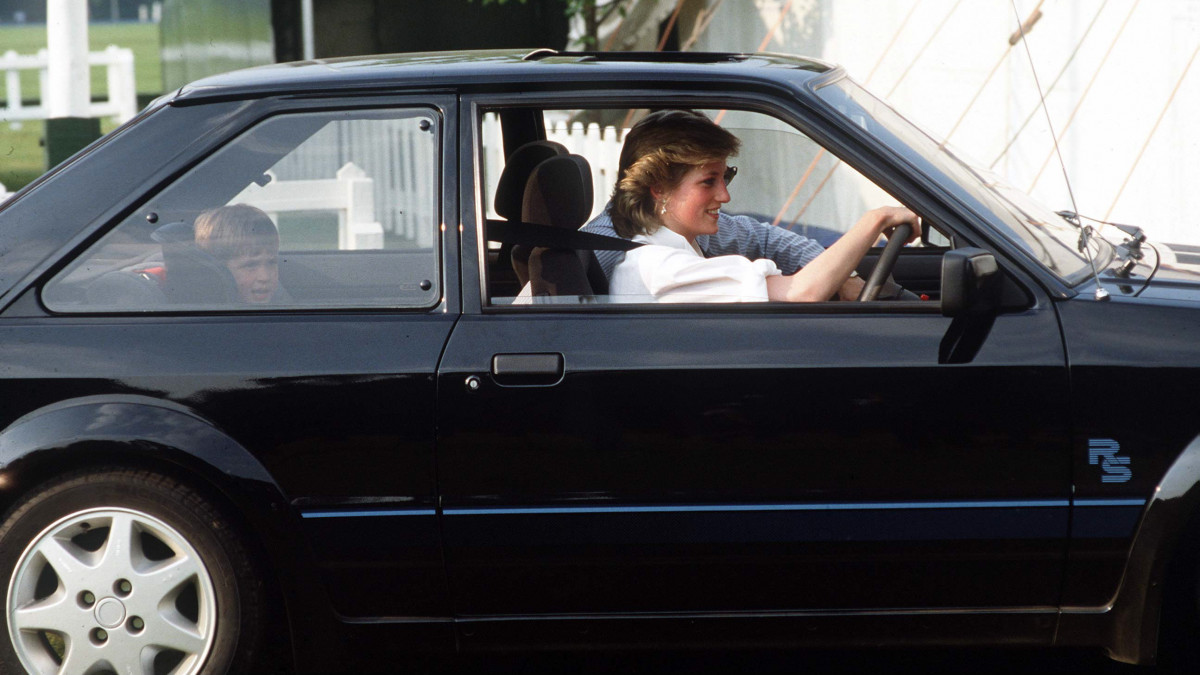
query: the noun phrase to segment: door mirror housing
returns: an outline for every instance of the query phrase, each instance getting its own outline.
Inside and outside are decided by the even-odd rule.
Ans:
[[[966,247],[948,251],[942,258],[941,289],[942,312],[944,316],[953,317],[994,313],[1000,306],[1001,276],[994,256],[989,252],[979,248]]]
[[[956,238],[952,235],[945,235],[930,224],[925,223],[922,229],[920,240],[923,247],[932,248],[955,248],[957,243]]]

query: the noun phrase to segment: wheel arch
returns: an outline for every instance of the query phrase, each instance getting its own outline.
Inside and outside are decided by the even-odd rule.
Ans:
[[[1200,539],[1188,535],[1200,532],[1200,436],[1196,436],[1185,448],[1168,470],[1150,497],[1136,532],[1118,589],[1111,604],[1106,645],[1107,652],[1114,659],[1130,663],[1152,663],[1157,659],[1164,604],[1164,588],[1178,580],[1179,569],[1173,564],[1200,543]]]
[[[259,461],[248,450],[198,414],[179,404],[141,396],[95,396],[62,401],[26,414],[0,432],[0,513],[6,513],[27,493],[50,480],[90,469],[137,468],[163,473],[196,489],[246,533],[247,545],[266,568],[262,572],[278,586],[273,597],[290,628],[287,650],[299,662],[304,662],[295,650],[307,641],[294,639],[296,635],[313,634],[313,623],[321,622],[316,630],[328,630],[328,602],[322,606],[307,589],[320,588],[312,556],[283,490]]]

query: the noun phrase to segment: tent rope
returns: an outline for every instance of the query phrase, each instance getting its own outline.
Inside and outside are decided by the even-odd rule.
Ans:
[[[1141,0],[1135,0],[1100,62],[1094,74],[1088,83],[1062,129],[1054,139],[1056,146],[1064,137],[1103,69]],[[1033,180],[1025,192],[1032,192],[1036,186],[1055,153],[1056,149],[1052,148],[1045,158]]]

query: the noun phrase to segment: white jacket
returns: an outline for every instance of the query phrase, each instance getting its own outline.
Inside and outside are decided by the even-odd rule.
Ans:
[[[614,269],[609,292],[619,302],[751,302],[768,300],[766,277],[782,274],[775,263],[767,259],[751,260],[738,254],[705,258],[696,246],[665,226],[648,235],[637,235],[632,239],[645,245],[626,252],[625,257]]]

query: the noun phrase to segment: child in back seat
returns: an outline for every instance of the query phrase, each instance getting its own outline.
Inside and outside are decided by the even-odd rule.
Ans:
[[[199,214],[194,222],[195,242],[197,247],[223,262],[235,281],[239,301],[252,304],[286,303],[290,300],[279,282],[279,237],[277,228],[268,215],[258,208],[244,204],[236,204],[207,210]]]

